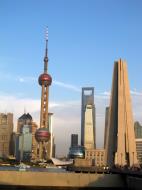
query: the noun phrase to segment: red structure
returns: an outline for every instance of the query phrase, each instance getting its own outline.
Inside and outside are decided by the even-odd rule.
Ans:
[[[36,133],[35,136],[35,137],[38,143],[39,142],[44,142],[42,143],[47,142],[50,140],[50,134],[48,130],[46,129],[48,128],[39,128]]]
[[[38,80],[39,84],[42,88],[41,97],[41,102],[40,119],[40,128],[36,131],[35,136],[36,139],[38,143],[38,156],[39,160],[44,159],[46,160],[48,158],[47,153],[50,151],[48,147],[48,143],[50,139],[50,135],[48,123],[48,104],[49,88],[50,84],[51,86],[52,80],[51,76],[47,73],[48,67],[48,47],[47,49],[48,43],[48,36],[46,36],[46,45],[44,61],[44,73],[40,75]]]

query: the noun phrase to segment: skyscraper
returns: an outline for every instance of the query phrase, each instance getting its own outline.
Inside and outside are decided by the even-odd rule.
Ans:
[[[134,164],[138,164],[137,157],[135,140],[134,129],[133,117],[131,103],[130,91],[129,84],[127,68],[126,62],[121,60],[116,61],[114,65],[113,79],[110,103],[110,107],[108,125],[108,131],[106,139],[106,160],[108,165],[111,166],[114,164],[123,165],[128,164],[126,165],[133,166]]]
[[[106,107],[105,118],[105,125],[104,138],[104,150],[106,147],[106,139],[108,130],[108,126],[109,112],[109,107]]]
[[[37,125],[33,120],[32,116],[28,113],[24,113],[23,115],[18,118],[17,127],[17,134],[15,136],[15,155],[17,160],[21,159],[26,160],[26,158],[28,161],[31,160],[33,161],[37,159],[37,143],[35,139],[35,133],[37,129]],[[23,153],[25,152],[23,151],[27,152],[26,151],[27,149],[22,148],[23,147],[25,146],[25,141],[29,141],[31,144],[31,151],[28,147],[28,150],[27,153]],[[24,154],[27,155],[27,158],[25,156],[23,156]],[[31,142],[29,139],[32,137]],[[27,148],[27,144],[25,148]],[[28,156],[29,155],[31,156]]]
[[[46,46],[45,50],[44,65],[44,72],[39,77],[39,84],[42,88],[41,97],[41,102],[40,119],[40,127],[36,132],[35,136],[38,143],[38,155],[40,161],[40,159],[44,159],[46,160],[50,154],[47,154],[50,152],[48,142],[50,139],[50,135],[48,123],[48,107],[49,89],[50,84],[51,86],[52,80],[51,76],[47,73],[48,69],[48,31],[46,31]]]
[[[28,125],[24,125],[22,128],[21,134],[19,136],[19,149],[20,161],[26,161],[30,162],[31,161],[32,151],[32,138],[31,127]]]
[[[87,149],[94,149],[96,146],[95,129],[95,113],[94,96],[94,88],[92,87],[84,87],[86,88],[82,88],[82,100],[81,117],[81,145],[85,147]]]
[[[13,114],[11,113],[6,114],[2,113],[0,113],[0,157],[5,158],[6,158],[10,155],[12,151],[10,150],[11,146],[10,145],[12,141],[13,125]]]
[[[50,140],[48,142],[48,150],[47,155],[48,153],[48,158],[56,157],[55,156],[55,147],[54,149],[55,145],[54,142],[55,144],[54,140],[55,140],[53,132],[53,113],[50,113],[49,111],[48,116],[48,126],[50,134]]]
[[[30,125],[31,127],[32,123],[33,120],[32,117],[29,113],[24,113],[23,115],[18,118],[17,127],[17,131],[18,133],[22,133],[22,129],[24,125]]]
[[[78,134],[71,134],[71,147],[78,146]]]

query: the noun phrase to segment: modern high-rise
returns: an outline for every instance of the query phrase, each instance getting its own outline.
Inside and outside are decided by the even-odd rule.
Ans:
[[[19,136],[19,156],[20,156],[19,160],[22,161],[26,161],[30,162],[32,157],[32,138],[31,127],[28,125],[24,125],[22,128],[21,134]]]
[[[35,137],[35,133],[37,129],[38,126],[37,125],[33,120],[32,116],[28,113],[24,113],[23,115],[18,118],[17,127],[17,134],[15,134],[15,155],[17,160],[21,159],[20,158],[21,147],[25,145],[20,145],[18,144],[22,142],[22,141],[19,140],[22,139],[28,139],[28,136],[31,136],[32,138],[31,145],[32,149],[31,147],[31,152],[26,154],[30,154],[30,159],[33,161],[37,159],[37,143]],[[27,127],[28,133],[26,130],[26,133],[24,132],[26,129]],[[21,157],[22,159],[24,158],[25,160],[25,157]],[[24,127],[24,131],[23,129]],[[24,143],[24,140],[23,142]],[[29,157],[28,158],[29,160]]]
[[[142,164],[142,127],[139,122],[135,122],[134,126],[135,134],[136,148],[137,154],[137,158],[139,162],[139,164]]]
[[[33,122],[32,116],[28,113],[24,113],[23,115],[18,118],[17,127],[17,133],[22,133],[22,129],[24,125],[30,125],[31,127],[32,123],[32,120]]]
[[[53,132],[53,113],[49,112],[48,115],[48,129],[50,133],[50,138],[47,145],[48,149],[47,156],[49,158],[56,157],[54,156],[55,154],[55,147],[54,149],[55,145],[55,141],[54,143],[55,138]]]
[[[78,134],[71,134],[71,147],[79,146],[78,145]]]
[[[12,141],[13,127],[13,114],[11,113],[6,114],[2,113],[0,113],[0,156],[1,158],[5,158],[9,157],[12,151],[11,149],[11,145],[10,147]]]
[[[82,88],[82,99],[81,116],[81,146],[83,146],[87,149],[94,149],[96,146],[95,128],[95,113],[94,96],[94,88],[92,87],[86,87]]]
[[[113,79],[112,86],[111,97],[110,102],[108,126],[108,131],[106,139],[106,161],[107,165],[111,166],[115,164],[116,165],[120,165],[122,166],[127,164],[128,166],[132,166],[136,164],[138,164],[136,148],[135,139],[133,118],[131,101],[129,84],[127,67],[126,62],[121,60],[116,61],[114,65]]]

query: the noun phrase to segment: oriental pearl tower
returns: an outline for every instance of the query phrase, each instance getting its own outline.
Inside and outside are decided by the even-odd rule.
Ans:
[[[50,140],[50,135],[48,123],[48,106],[49,86],[50,86],[52,82],[52,78],[51,77],[48,73],[48,29],[46,32],[46,46],[45,50],[44,65],[44,72],[40,75],[38,80],[39,84],[42,88],[41,97],[41,102],[40,119],[40,128],[36,131],[35,136],[37,143],[38,141],[38,146],[37,155],[39,160],[46,160],[48,159],[47,152],[48,154],[50,150],[49,149],[48,143]]]

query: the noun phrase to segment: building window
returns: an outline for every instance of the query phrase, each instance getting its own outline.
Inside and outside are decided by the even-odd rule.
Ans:
[[[1,122],[1,124],[7,124],[7,118],[6,117],[2,117]]]

